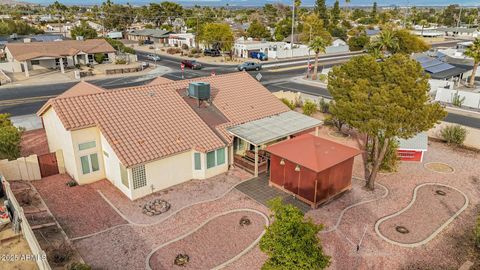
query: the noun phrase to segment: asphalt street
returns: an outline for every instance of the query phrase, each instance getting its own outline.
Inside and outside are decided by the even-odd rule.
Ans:
[[[43,85],[39,85],[8,87],[4,86],[0,88],[0,113],[9,113],[15,116],[27,115],[36,113],[47,100],[60,94],[72,87],[77,82],[68,82]],[[271,67],[265,70],[249,72],[251,76],[256,77],[259,73],[263,76],[260,81],[266,88],[273,92],[280,91],[296,91],[315,96],[321,96],[327,98],[331,97],[326,88],[292,82],[289,78],[305,75],[306,69],[306,59],[295,59],[296,64],[284,64],[280,67]],[[182,72],[180,69],[180,60],[174,57],[162,56],[161,60],[158,64],[169,67],[172,71],[162,76],[173,80],[188,79],[206,76],[210,76],[213,71],[218,75],[227,73],[238,72],[235,66],[225,66],[205,64],[203,70],[194,70],[186,69]],[[129,76],[125,77],[110,78],[95,80],[90,80],[89,82],[101,87],[108,89],[142,85],[150,82],[151,78],[146,79],[142,76]],[[449,113],[445,120],[446,122],[456,123],[475,128],[480,128],[480,117],[477,118],[454,113]],[[351,56],[340,56],[336,59],[329,58],[319,61],[320,65],[326,68],[348,60]],[[145,53],[138,53],[139,60],[154,63],[147,59]]]

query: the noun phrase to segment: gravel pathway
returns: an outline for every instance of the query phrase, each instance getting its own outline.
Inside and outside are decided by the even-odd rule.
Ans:
[[[170,214],[178,210],[195,203],[219,197],[236,185],[241,182],[252,177],[252,175],[240,169],[234,168],[225,173],[205,180],[192,180],[169,188],[165,190],[159,191],[145,197],[132,201],[107,181],[98,182],[91,184],[93,188],[99,190],[131,223],[140,224],[150,224],[157,223],[169,217]],[[169,211],[163,214],[155,216],[148,216],[142,213],[142,208],[144,204],[155,199],[163,199],[170,203],[171,207]]]
[[[150,252],[155,248],[193,230],[198,227],[206,220],[227,211],[242,208],[247,208],[256,210],[265,213],[269,213],[267,208],[257,203],[238,191],[233,190],[221,198],[215,201],[197,204],[182,210],[172,217],[158,224],[144,226],[128,225],[118,227],[104,233],[99,234],[92,237],[79,240],[74,243],[84,259],[87,262],[94,268],[109,269],[145,269],[145,260]]]
[[[259,214],[245,211],[240,211],[226,214],[216,217],[191,234],[184,238],[164,246],[151,255],[149,263],[152,269],[211,269],[232,258],[246,249],[254,242],[255,242],[262,233],[266,224],[265,218]],[[178,266],[174,265],[175,257],[179,254],[187,254],[190,259],[186,267]],[[251,225],[240,225],[239,222],[242,217],[246,217],[251,221]]]

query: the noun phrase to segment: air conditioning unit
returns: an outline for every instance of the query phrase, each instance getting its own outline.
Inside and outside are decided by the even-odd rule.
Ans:
[[[189,84],[188,91],[188,96],[199,100],[206,100],[210,99],[210,85],[209,83],[201,82],[193,82]]]

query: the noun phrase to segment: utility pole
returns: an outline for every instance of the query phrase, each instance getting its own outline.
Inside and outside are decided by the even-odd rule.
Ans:
[[[295,18],[295,0],[293,0],[292,3],[293,10],[292,11],[292,25],[291,42],[291,56],[293,59],[293,50],[294,38],[294,34]]]

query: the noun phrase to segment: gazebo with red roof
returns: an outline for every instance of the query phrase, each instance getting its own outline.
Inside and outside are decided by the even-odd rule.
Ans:
[[[299,199],[309,204],[314,208],[323,203],[327,202],[335,196],[351,188],[351,182],[354,157],[361,153],[360,150],[329,140],[315,136],[311,134],[306,134],[274,144],[266,148],[270,155],[270,175],[269,184],[290,193],[294,194]]]

